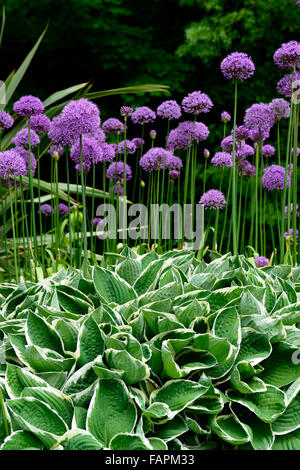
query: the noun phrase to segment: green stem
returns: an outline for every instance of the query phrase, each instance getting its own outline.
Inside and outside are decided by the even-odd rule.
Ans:
[[[238,254],[237,237],[237,204],[236,181],[236,166],[235,143],[236,128],[237,112],[237,80],[235,80],[234,85],[234,110],[233,133],[233,150],[232,154],[233,164],[232,190],[232,221],[233,221],[232,225],[233,243],[233,254],[236,255]]]
[[[85,277],[87,277],[88,273],[87,239],[87,235],[86,230],[87,232],[86,210],[86,198],[85,181],[83,168],[82,153],[82,135],[80,135],[80,169],[82,192],[83,217],[82,224],[83,247],[84,254],[83,259],[83,272]]]

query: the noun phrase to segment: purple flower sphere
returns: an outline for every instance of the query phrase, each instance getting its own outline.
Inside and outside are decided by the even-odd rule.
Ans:
[[[256,267],[260,268],[266,266],[270,265],[269,264],[269,259],[265,258],[267,257],[261,256],[260,257],[256,257],[255,259],[255,263]]]
[[[143,147],[143,146],[145,143],[144,139],[140,138],[141,137],[137,137],[132,139],[132,143],[134,144],[137,149]]]
[[[50,128],[50,124],[51,122],[49,118],[46,115],[42,114],[38,114],[31,117],[30,124],[30,128],[36,132],[39,133],[44,133],[49,132]]]
[[[161,170],[159,169],[166,168],[168,165],[168,159],[173,156],[172,155],[171,153],[163,148],[159,147],[154,147],[151,149],[142,156],[139,162],[140,166],[146,171]]]
[[[85,171],[89,171],[92,165],[93,164],[97,164],[103,160],[103,152],[101,144],[94,138],[83,134],[82,139],[82,160],[83,166]],[[80,169],[80,140],[78,139],[72,147],[70,153],[70,157],[76,164],[76,168]]]
[[[226,124],[231,120],[231,116],[228,112],[224,111],[221,114],[221,121],[225,124]]]
[[[275,150],[274,146],[268,144],[263,146],[262,147],[262,154],[267,157],[271,157],[275,155]]]
[[[251,130],[256,129],[261,129],[268,130],[275,124],[275,119],[273,113],[268,105],[263,103],[254,104],[246,110],[244,121],[247,128]]]
[[[239,164],[239,174],[247,178],[251,178],[251,177],[256,175],[256,169],[248,160],[244,159]]]
[[[263,129],[255,128],[250,131],[249,136],[252,141],[257,143],[258,142],[263,142],[270,137],[270,130],[268,129]]]
[[[133,122],[133,123],[142,125],[144,124],[153,122],[156,118],[155,112],[148,107],[146,106],[141,106],[143,107],[139,107],[132,113],[131,118]]]
[[[15,149],[12,149],[0,152],[0,178],[5,180],[19,176],[25,176],[27,172],[26,165],[24,160]]]
[[[14,120],[8,113],[4,111],[0,111],[0,130],[7,129],[11,128],[13,125],[14,124]]]
[[[14,145],[18,147],[19,146],[26,148],[30,147],[29,146],[29,135],[28,128],[27,128],[20,130],[16,135],[11,141]],[[30,143],[31,147],[35,147],[36,146],[40,143],[40,139],[39,137],[34,130],[30,130]]]
[[[107,170],[106,177],[110,179],[110,180],[114,180],[114,179],[121,182],[122,184],[124,177],[124,163],[122,162],[112,162],[108,168]],[[126,181],[130,180],[132,178],[132,174],[131,167],[127,164],[126,163],[125,172]]]
[[[275,52],[273,58],[275,63],[280,69],[287,70],[293,69],[300,66],[300,43],[297,41],[291,41],[287,43],[283,43],[279,49]]]
[[[67,214],[69,210],[67,205],[63,203],[59,203],[59,215],[62,215],[63,216]]]
[[[277,98],[279,99],[273,99],[269,106],[274,116],[276,122],[280,121],[283,119],[288,119],[290,115],[290,105],[287,101],[282,98]]]
[[[126,118],[132,115],[133,111],[133,108],[132,108],[128,106],[122,106],[120,109],[120,114],[122,117],[126,117]]]
[[[25,163],[26,167],[26,175],[30,174],[29,173],[29,151],[22,147],[15,147],[14,149],[23,159]],[[37,164],[34,154],[31,151],[31,171],[33,176],[36,170]]]
[[[249,138],[249,130],[246,126],[242,125],[240,126],[236,126],[236,128],[235,137],[237,141],[241,141],[245,140]],[[233,129],[231,132],[231,135],[233,135]]]
[[[263,187],[270,191],[275,189],[278,190],[282,190],[284,189],[285,177],[285,168],[281,166],[277,165],[272,165],[264,169],[264,174],[262,179],[262,183]],[[287,178],[287,187],[291,186],[290,185],[291,179],[290,181],[290,176],[288,173]]]
[[[292,88],[292,75],[289,73],[284,75],[283,78],[278,81],[277,86],[277,90],[279,93],[287,98],[291,98],[292,94],[292,92],[295,93],[298,98],[300,97],[300,72],[296,71],[295,71],[293,75],[293,91]],[[298,97],[297,95],[298,92]]]
[[[224,195],[221,191],[212,189],[204,193],[201,198],[199,202],[199,204],[203,205],[205,209],[215,210],[224,208],[226,204],[226,201]]]
[[[236,149],[236,160],[239,161],[243,160],[254,155],[254,148],[243,141],[240,144]]]
[[[228,167],[233,167],[232,156],[230,153],[226,152],[217,152],[211,160],[211,164],[214,166],[217,166],[221,168]]]
[[[101,144],[102,154],[103,152],[102,161],[105,162],[110,162],[115,158],[116,154],[116,150],[113,145],[114,144],[108,144],[104,142],[104,143]]]
[[[52,208],[50,204],[44,203],[46,204],[42,204],[40,208],[41,214],[45,215],[46,216],[50,216],[52,213]]]
[[[157,116],[158,116],[165,119],[171,120],[175,119],[179,119],[181,116],[181,109],[177,102],[174,100],[169,100],[160,104],[157,109]]]
[[[115,134],[117,135],[123,132],[124,132],[124,124],[118,119],[114,118],[110,118],[103,122],[102,127],[103,131],[107,134]]]
[[[233,52],[224,59],[221,64],[221,70],[223,74],[226,79],[234,79],[245,80],[254,74],[255,68],[254,64],[250,57],[245,53],[237,52]]]
[[[182,103],[182,107],[185,112],[188,113],[192,114],[197,115],[201,113],[208,113],[213,106],[213,104],[211,100],[208,95],[199,91],[195,91],[191,93],[190,93],[185,97],[183,98]]]
[[[127,140],[126,141],[126,153],[129,154],[134,154],[136,151],[136,146],[133,141]],[[124,154],[125,150],[125,141],[123,141],[119,143],[118,148],[118,154]]]
[[[182,168],[183,166],[183,164],[181,158],[178,157],[171,154],[169,154],[167,158],[166,167],[167,168],[171,170],[178,170]]]
[[[37,97],[31,95],[27,95],[22,97],[17,101],[15,102],[13,107],[13,111],[17,114],[24,117],[29,117],[35,115],[42,114],[44,111],[44,106],[41,100]]]
[[[94,227],[98,229],[103,228],[104,220],[102,218],[96,217],[95,217],[92,222]]]

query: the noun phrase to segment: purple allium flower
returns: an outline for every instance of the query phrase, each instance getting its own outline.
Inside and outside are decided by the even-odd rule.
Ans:
[[[150,171],[162,169],[167,167],[169,158],[173,155],[168,151],[160,147],[154,147],[151,149],[147,151],[141,158],[139,162],[140,166],[146,171]]]
[[[50,216],[52,213],[52,208],[50,204],[44,203],[46,204],[42,204],[40,208],[41,214],[45,215],[46,216]]]
[[[281,69],[285,70],[294,69],[295,67],[299,67],[300,63],[300,43],[297,41],[291,41],[287,43],[283,43],[279,49],[277,49],[273,56],[274,61],[277,66]]]
[[[108,178],[111,180],[115,180],[114,179],[123,183],[124,175],[124,163],[120,161],[121,162],[112,162],[107,169],[106,176]],[[125,172],[126,181],[130,180],[132,178],[132,174],[131,167],[127,164],[126,163]]]
[[[290,241],[294,241],[294,232],[293,228],[291,228],[289,233],[287,232],[284,233],[284,238],[286,239],[288,237],[292,240]],[[299,233],[297,228],[296,233],[296,243],[298,240],[298,235]]]
[[[290,209],[289,214],[291,218],[293,215],[293,203],[290,204]],[[299,216],[299,207],[297,203],[296,208],[296,215],[298,219]],[[288,206],[286,206],[285,209],[285,219],[287,218],[288,212]]]
[[[239,161],[243,160],[249,157],[254,155],[254,148],[243,141],[242,141],[236,149],[236,160]]]
[[[170,120],[175,119],[179,119],[181,116],[181,109],[177,102],[174,100],[169,100],[160,104],[157,109],[157,116],[161,117],[162,118]]]
[[[23,159],[25,163],[26,169],[26,175],[30,174],[29,173],[29,151],[25,149],[22,147],[15,147],[14,149]],[[37,164],[34,154],[31,151],[31,171],[33,176],[36,170]]]
[[[94,137],[100,144],[105,143],[106,136],[103,130],[99,128],[97,128],[97,129],[90,133],[86,134],[88,136]]]
[[[271,157],[275,155],[275,150],[274,146],[268,144],[263,146],[262,147],[262,154],[267,157]]]
[[[183,164],[181,158],[178,157],[171,154],[170,153],[167,159],[166,165],[166,169],[167,168],[171,170],[174,169],[174,170],[178,170],[182,168],[183,166]]]
[[[136,151],[136,146],[133,141],[127,140],[126,141],[126,153],[129,154],[134,154]],[[125,142],[124,140],[118,144],[118,154],[124,154],[125,148]]]
[[[221,191],[213,189],[204,193],[201,198],[199,202],[199,204],[203,205],[205,209],[211,209],[215,210],[224,208],[226,204],[226,201],[224,195]]]
[[[110,118],[103,122],[102,127],[103,131],[107,134],[115,134],[117,135],[123,132],[124,132],[124,124],[118,119],[114,118]]]
[[[26,148],[30,147],[29,146],[29,138],[28,128],[27,128],[20,130],[16,135],[11,141],[14,145],[18,147],[20,146]],[[37,146],[40,142],[40,138],[39,137],[34,130],[30,130],[30,143],[31,147]]]
[[[240,126],[236,126],[236,132],[235,137],[237,141],[242,141],[247,139],[248,137],[249,139],[249,130],[246,126],[242,125]],[[231,132],[231,135],[233,135],[233,129]]]
[[[63,153],[63,146],[60,144],[56,145],[51,145],[48,150],[48,153],[51,155],[53,155],[58,154],[56,155],[61,156]]]
[[[126,118],[132,115],[133,111],[133,108],[132,108],[128,106],[122,106],[120,109],[120,114],[122,117],[126,117]]]
[[[150,132],[150,136],[153,141],[156,137],[157,135],[157,134],[156,130],[151,130]]]
[[[225,78],[230,79],[238,79],[243,80],[247,79],[252,76],[255,70],[254,64],[250,57],[245,53],[237,52],[233,52],[224,59],[221,64],[221,70]]]
[[[113,185],[111,189],[111,193],[117,195],[122,196],[124,193],[124,188],[121,181],[119,180],[118,179],[114,185]]]
[[[133,138],[132,141],[133,142],[137,149],[143,147],[143,146],[145,143],[144,139],[143,139],[139,137],[135,137],[137,138]]]
[[[67,214],[68,212],[68,207],[67,205],[63,203],[59,203],[59,215],[62,215],[63,216]]]
[[[141,106],[143,107],[139,107],[132,113],[131,118],[133,122],[133,123],[142,125],[144,124],[153,122],[156,118],[155,112],[148,107],[146,106]]]
[[[247,159],[240,161],[239,166],[239,174],[247,178],[251,178],[251,177],[256,175],[256,169]]]
[[[211,160],[211,164],[214,166],[217,166],[221,168],[228,167],[233,167],[232,156],[230,153],[224,152],[217,152]]]
[[[93,223],[94,228],[101,229],[99,228],[103,228],[104,221],[103,219],[99,217],[96,217],[90,222]]]
[[[233,151],[233,137],[234,136],[230,135],[226,137],[221,141],[221,147],[224,152],[229,152],[229,153]],[[239,146],[239,142],[236,141],[235,144],[235,145],[236,150]]]
[[[208,95],[199,91],[195,91],[191,93],[190,93],[185,97],[183,98],[182,103],[182,107],[185,112],[188,113],[192,114],[197,115],[201,113],[208,113],[213,106],[213,104],[211,100]]]
[[[297,155],[298,157],[300,153],[300,149],[298,146],[297,151]],[[294,152],[294,148],[292,147],[291,153],[293,154]]]
[[[17,101],[15,102],[13,107],[13,111],[17,114],[24,117],[29,117],[35,115],[42,114],[44,111],[44,106],[41,100],[38,98],[34,96],[30,95],[27,95],[22,97]]]
[[[175,170],[170,170],[169,173],[169,182],[172,184],[174,184],[176,179],[178,178],[180,173],[179,171],[174,169]]]
[[[0,130],[4,129],[8,129],[12,127],[14,123],[14,119],[6,112],[4,111],[0,111]]]
[[[203,154],[206,159],[209,158],[210,154],[209,150],[208,149],[204,149]]]
[[[265,266],[268,266],[269,264],[269,259],[265,258],[267,257],[261,256],[260,257],[256,257],[255,259],[255,263],[256,267],[261,268]]]
[[[83,134],[82,139],[82,161],[83,167],[85,171],[90,171],[91,165],[103,161],[103,152],[101,144],[94,138]],[[71,160],[76,163],[76,169],[80,170],[80,141],[79,138],[71,148],[70,156]]]
[[[262,179],[262,183],[263,187],[270,191],[275,189],[278,190],[283,190],[284,188],[285,176],[285,168],[281,166],[277,165],[272,165],[264,169],[264,174]],[[287,187],[289,187],[291,182],[290,177],[291,176],[287,175]]]
[[[292,94],[292,90],[297,96],[297,92],[298,92],[298,99],[300,95],[300,72],[295,71],[293,75],[293,91],[292,88],[292,75],[289,73],[284,75],[284,76],[277,84],[277,90],[279,93],[287,98],[291,98]]]
[[[269,130],[275,124],[275,119],[273,113],[268,105],[263,103],[254,104],[246,110],[244,121],[247,128],[251,130],[256,129],[260,129]]]
[[[49,118],[45,115],[43,114],[39,114],[31,117],[30,122],[30,128],[36,132],[39,133],[44,133],[49,132],[50,128],[50,124],[51,122]]]
[[[197,142],[206,140],[210,134],[208,127],[204,124],[200,122],[186,121],[180,123],[176,129],[171,130],[168,140],[168,150],[182,149],[186,150],[190,146],[193,141]]]
[[[19,176],[25,176],[27,172],[26,165],[24,160],[15,149],[11,149],[1,152],[0,153],[0,178],[3,178],[5,180]]]
[[[273,114],[276,121],[280,121],[283,119],[288,119],[290,115],[290,104],[285,100],[281,98],[277,98],[279,99],[273,99],[269,106]]]
[[[270,131],[266,129],[261,129],[257,128],[250,131],[249,136],[252,141],[257,143],[258,142],[263,142],[268,139],[270,135]]]
[[[108,144],[104,142],[104,143],[101,144],[101,148],[103,153],[102,161],[105,162],[110,162],[115,158],[116,154],[116,150],[113,145],[114,144]]]
[[[225,124],[226,124],[231,120],[231,116],[228,112],[224,111],[221,114],[221,121]]]

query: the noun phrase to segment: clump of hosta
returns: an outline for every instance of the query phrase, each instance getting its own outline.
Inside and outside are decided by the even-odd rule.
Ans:
[[[35,285],[26,281],[17,285],[0,284],[0,356],[3,360],[0,367],[0,449],[120,450],[241,449],[299,449],[300,347],[300,304],[298,296],[300,285],[299,269],[283,265],[258,268],[257,260],[228,255],[215,259],[209,264],[198,260],[187,250],[170,252],[160,256],[153,252],[140,256],[126,247],[116,267],[94,267],[92,280],[86,281],[79,270],[60,271],[52,277]]]

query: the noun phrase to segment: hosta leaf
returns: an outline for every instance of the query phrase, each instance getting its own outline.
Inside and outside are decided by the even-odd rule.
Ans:
[[[219,312],[215,319],[213,327],[213,333],[217,336],[222,338],[226,338],[229,342],[235,346],[239,346],[241,339],[241,328],[239,316],[235,307],[231,307],[223,309]]]
[[[239,445],[247,443],[249,441],[249,437],[246,431],[242,425],[235,419],[234,415],[220,415],[212,417],[209,423],[213,432],[219,436],[222,439],[227,442],[235,445]]]
[[[146,379],[150,377],[150,370],[148,366],[140,360],[135,358],[131,355],[125,350],[121,351],[117,351],[109,348],[106,352],[106,359],[109,367],[118,371],[124,371],[122,378],[126,384],[131,385]]]
[[[75,406],[74,411],[72,426],[72,428],[83,429],[83,431],[86,427],[87,409],[84,408],[79,406]]]
[[[49,349],[57,352],[62,354],[62,346],[61,339],[52,327],[43,319],[37,315],[32,312],[29,312],[27,320],[27,324],[26,335],[28,338],[27,340],[29,344],[43,348]]]
[[[8,363],[6,369],[6,388],[10,398],[15,398],[20,397],[22,392],[25,387],[47,387],[47,383],[42,379],[33,374],[29,371],[24,368],[19,367]]]
[[[98,326],[95,322],[92,317],[88,317],[83,324],[80,330],[78,337],[78,348],[77,352],[78,356],[77,363],[79,367],[83,366],[87,363],[92,361],[98,356],[103,354],[104,350],[104,341],[101,334],[100,330]]]
[[[292,347],[283,343],[280,343],[273,345],[273,349],[272,354],[268,357],[264,363],[264,370],[260,377],[264,382],[280,387],[290,384],[300,376],[300,364],[298,351],[297,347]]]
[[[123,304],[127,302],[136,298],[136,294],[134,290],[125,280],[121,278],[117,275],[111,272],[99,267],[95,267],[94,272],[93,279],[95,287],[101,299],[108,303],[112,302],[118,304]]]
[[[75,314],[84,314],[88,313],[89,309],[91,308],[91,304],[85,300],[77,296],[77,290],[69,288],[70,292],[60,289],[66,286],[57,286],[56,288],[57,292],[57,296],[61,307],[68,312]]]
[[[24,353],[24,362],[30,366],[30,367],[38,372],[68,371],[71,370],[72,366],[74,363],[74,359],[66,359],[59,354],[53,351],[32,346],[27,346]]]
[[[193,320],[194,320],[198,317],[207,317],[210,311],[210,306],[208,302],[203,301],[199,301],[195,298],[191,303],[186,306],[178,307],[175,310],[175,314],[178,319],[184,326],[188,328]]]
[[[272,450],[300,450],[300,430],[297,430],[293,432],[288,434],[282,435],[276,435],[274,443],[272,447]]]
[[[161,260],[156,260],[151,262],[141,274],[134,284],[134,288],[138,295],[141,295],[148,291],[149,288],[154,284],[158,277],[158,275],[165,261]]]
[[[87,418],[87,430],[102,444],[107,448],[110,442],[113,437],[120,433],[131,433],[135,425],[137,417],[136,407],[129,396],[127,388],[120,380],[114,379],[100,379],[97,386],[89,406]]]
[[[264,315],[266,314],[266,310],[262,303],[259,302],[251,293],[252,292],[245,292],[242,296],[241,298],[239,310],[240,315]]]
[[[110,445],[110,450],[153,450],[148,439],[144,438],[139,435],[137,435],[126,433],[119,433],[111,440]]]
[[[101,450],[103,447],[91,434],[84,430],[74,429],[75,430],[68,431],[65,435],[63,439],[59,443],[63,448],[65,450],[75,450],[79,451],[96,450]]]
[[[44,446],[42,442],[32,433],[27,431],[23,431],[19,430],[9,435],[5,440],[1,447],[1,450],[42,450]]]
[[[250,328],[242,328],[242,341],[240,346],[240,350],[236,361],[249,361],[253,366],[257,364],[268,357],[271,353],[272,349],[270,342],[267,335],[261,334]]]
[[[119,276],[131,285],[135,285],[134,284],[140,275],[142,271],[142,267],[140,259],[136,259],[128,257],[118,265],[116,271]]]
[[[166,442],[175,438],[183,434],[188,431],[188,427],[184,420],[181,416],[177,415],[172,420],[165,423],[161,425],[157,425],[155,428],[155,436],[166,441]]]
[[[296,430],[296,429],[300,428],[300,395],[298,394],[289,404],[283,414],[278,417],[272,424],[272,429],[275,434],[286,434]]]
[[[249,394],[261,391],[266,391],[266,386],[264,382],[259,378],[255,377],[256,373],[255,369],[249,362],[245,361],[241,361],[235,366],[231,372],[231,383],[234,388],[241,393],[245,394]]]

